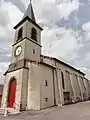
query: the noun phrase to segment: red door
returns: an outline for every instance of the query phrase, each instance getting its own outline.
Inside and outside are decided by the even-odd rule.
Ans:
[[[14,79],[12,82],[11,80],[9,91],[8,102],[8,106],[9,108],[13,108],[15,100],[16,88],[16,81]]]

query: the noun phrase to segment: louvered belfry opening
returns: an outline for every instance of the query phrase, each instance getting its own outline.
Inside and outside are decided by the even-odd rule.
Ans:
[[[18,36],[17,40],[22,39],[23,28],[20,28],[18,32]]]
[[[37,32],[35,28],[32,28],[31,33],[31,39],[35,40],[36,42],[37,40]]]

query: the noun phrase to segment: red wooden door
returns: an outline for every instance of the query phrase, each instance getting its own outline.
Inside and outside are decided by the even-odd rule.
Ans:
[[[16,81],[15,80],[11,82],[10,85],[9,91],[8,102],[8,106],[9,108],[13,108],[15,100],[16,88]]]

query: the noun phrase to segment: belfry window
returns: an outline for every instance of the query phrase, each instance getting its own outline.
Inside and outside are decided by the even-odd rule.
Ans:
[[[31,39],[35,40],[36,42],[37,40],[37,32],[35,28],[32,28],[31,33]]]
[[[17,40],[22,39],[22,36],[23,28],[20,28],[18,32],[18,36]]]
[[[64,77],[62,70],[61,72],[61,76],[63,89],[65,89]]]

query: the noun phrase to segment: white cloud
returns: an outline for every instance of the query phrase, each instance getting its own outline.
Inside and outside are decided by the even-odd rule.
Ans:
[[[90,22],[86,22],[88,23],[83,24],[83,27],[82,25],[83,30],[87,31],[85,32],[90,32]]]
[[[4,82],[4,76],[3,73],[4,75],[4,71],[5,73],[8,67],[8,64],[10,63],[0,63],[0,84],[3,84]]]
[[[13,27],[22,19],[22,12],[14,5],[10,2],[7,3],[3,5],[3,9],[7,8],[7,10],[9,14],[10,23],[11,27]],[[12,29],[13,28],[11,28],[11,29]]]
[[[42,41],[43,51],[44,54],[51,55],[63,58],[63,59],[68,60],[68,61],[73,60],[78,57],[77,53],[79,49],[83,46],[82,44],[78,44],[78,40],[82,39],[81,38],[81,37],[76,38],[76,33],[71,29],[60,28],[56,27],[57,28],[53,27],[52,29],[49,29],[47,26],[44,30],[42,37]]]
[[[69,15],[75,10],[78,10],[79,6],[79,0],[71,0],[73,1],[70,0],[66,2],[65,1],[61,1],[59,0],[60,2],[59,3],[61,4],[57,4],[56,0],[39,0],[39,2],[36,0],[34,0],[33,3],[33,4],[37,18],[40,19],[45,19],[43,20],[47,21],[51,23],[53,20],[53,22],[60,21],[61,17],[62,18],[68,19]]]
[[[90,41],[90,22],[88,22],[84,24],[83,23],[82,28],[85,32],[85,39]]]
[[[90,60],[90,52],[88,52],[85,57],[85,60],[89,62]]]
[[[63,18],[64,17],[66,20],[70,14],[75,10],[78,10],[79,6],[79,0],[62,0],[58,6],[59,10],[59,11]]]

